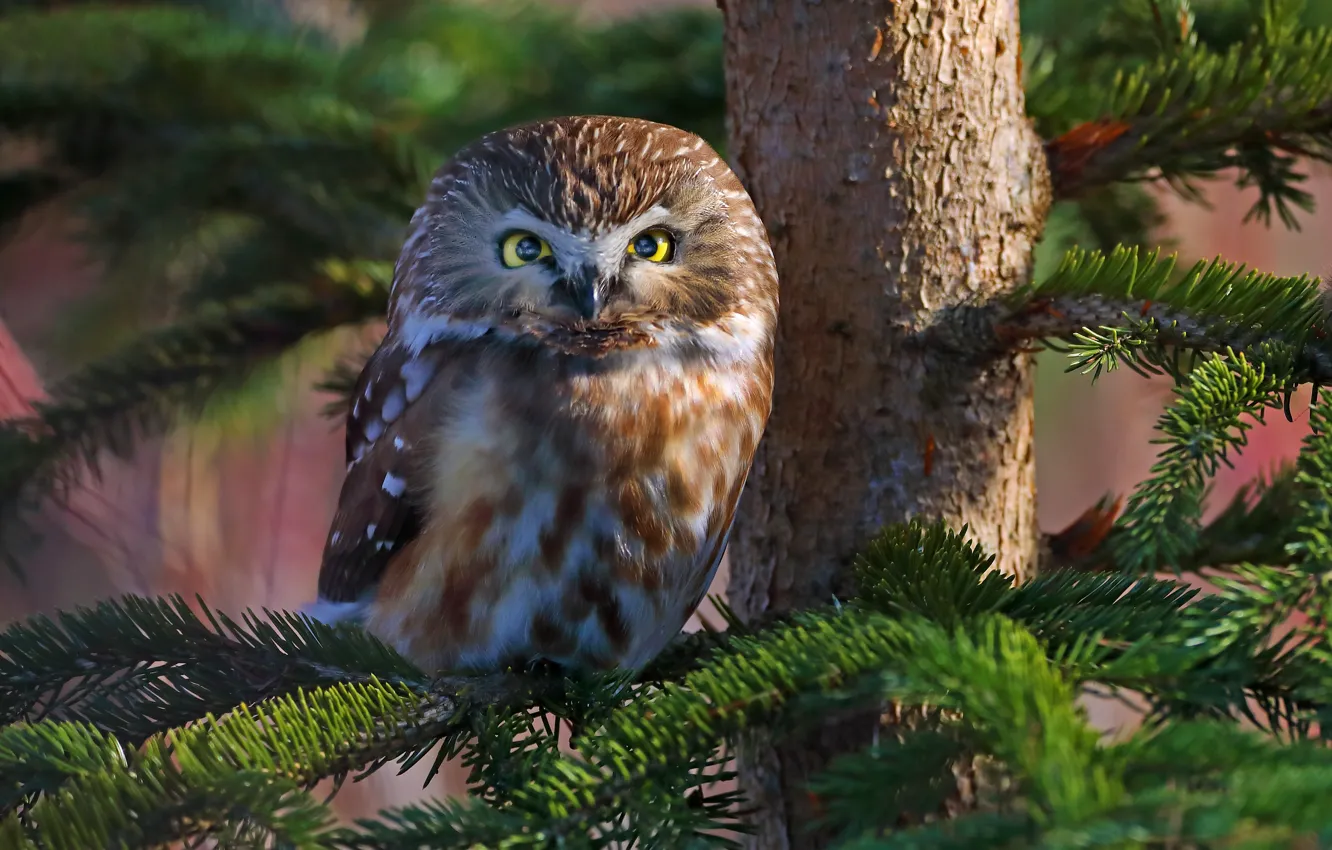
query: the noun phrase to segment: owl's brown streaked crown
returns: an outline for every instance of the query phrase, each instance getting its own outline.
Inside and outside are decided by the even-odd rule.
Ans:
[[[659,203],[667,205],[703,181],[731,177],[714,152],[697,138],[665,125],[603,118],[581,118],[541,122],[487,136],[457,158],[463,172],[490,171],[495,187],[544,217],[551,223],[572,232],[603,233],[610,227],[631,221]]]
[[[772,260],[759,219],[736,176],[703,140],[679,129],[642,120],[587,116],[541,121],[488,134],[460,151],[433,179],[425,205],[417,212],[401,258],[390,308],[391,325],[410,312],[452,316],[479,323],[523,324],[522,316],[540,311],[538,286],[521,287],[481,266],[477,259],[492,251],[499,219],[519,209],[560,232],[604,261],[599,269],[610,308],[601,327],[592,321],[585,329],[594,332],[660,318],[713,324],[742,303],[762,304],[776,297],[769,285]],[[667,268],[617,270],[608,266],[617,253],[602,243],[617,231],[663,210],[680,241],[681,257]]]

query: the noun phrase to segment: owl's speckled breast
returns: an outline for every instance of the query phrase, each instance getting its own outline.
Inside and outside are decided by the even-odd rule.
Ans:
[[[579,667],[641,666],[677,634],[706,591],[720,559],[752,455],[765,425],[771,383],[769,370],[742,361],[720,368],[645,356],[618,368],[580,371],[563,360],[505,360],[468,373],[476,377],[441,401],[430,468],[416,470],[412,488],[431,494],[423,512],[431,520],[388,567],[365,624],[410,657],[438,668],[492,668],[542,658]]]

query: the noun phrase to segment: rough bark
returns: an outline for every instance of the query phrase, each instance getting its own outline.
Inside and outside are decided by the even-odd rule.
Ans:
[[[1028,575],[1036,557],[1031,361],[1023,352],[970,363],[924,343],[920,334],[954,305],[982,302],[1026,280],[1051,193],[1043,151],[1023,112],[1017,0],[724,0],[730,155],[770,231],[783,283],[774,412],[749,481],[731,548],[730,602],[743,617],[821,602],[846,589],[847,565],[879,527],[916,516],[966,523],[1007,574]],[[801,786],[833,753],[865,739],[874,718],[837,722],[808,740],[744,755],[741,783],[761,809],[754,845],[761,848],[823,847],[824,839],[804,831],[812,805]]]

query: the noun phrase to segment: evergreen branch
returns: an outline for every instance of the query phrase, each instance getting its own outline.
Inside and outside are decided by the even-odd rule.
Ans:
[[[896,616],[922,616],[945,623],[963,623],[998,614],[1022,624],[1046,644],[1051,654],[1070,658],[1093,635],[1107,653],[1081,675],[1103,684],[1135,690],[1148,697],[1152,714],[1242,716],[1260,727],[1299,728],[1323,698],[1309,690],[1327,679],[1312,642],[1292,652],[1289,643],[1272,645],[1271,638],[1282,617],[1262,615],[1254,600],[1235,591],[1201,598],[1191,585],[1123,573],[1049,572],[1017,587],[1010,578],[988,571],[990,559],[966,541],[964,534],[937,524],[928,527],[915,522],[885,529],[854,566],[861,590],[853,602]],[[1264,510],[1280,508],[1280,499]]]
[[[44,795],[24,814],[41,846],[153,846],[172,841],[225,834],[225,846],[271,846],[241,839],[256,826],[263,841],[275,838],[294,846],[327,847],[335,840],[327,810],[302,793],[324,777],[342,777],[356,770],[371,770],[394,759],[412,761],[444,739],[468,734],[479,709],[487,704],[506,711],[532,702],[545,686],[541,678],[500,676],[473,680],[442,680],[428,690],[384,683],[373,677],[358,684],[341,683],[275,697],[260,706],[241,705],[219,720],[211,714],[194,725],[151,738],[141,752],[75,772],[58,792]]]
[[[1055,651],[1071,647],[1088,634],[1097,634],[1109,644],[1121,646],[1148,640],[1163,642],[1171,632],[1180,634],[1182,612],[1208,609],[1196,599],[1197,591],[1187,585],[1165,580],[1146,580],[1123,574],[1095,574],[1062,570],[1046,572],[1019,586],[1011,577],[992,570],[993,559],[966,537],[966,527],[956,531],[939,522],[927,525],[914,521],[885,528],[853,563],[858,589],[852,604],[896,616],[920,616],[945,625],[955,625],[989,615],[1002,615],[1023,624]]]
[[[1,834],[23,835],[24,845],[51,848],[120,847],[156,847],[192,837],[212,837],[221,846],[263,848],[271,845],[316,848],[332,819],[330,811],[303,791],[299,781],[283,774],[267,755],[249,748],[257,735],[246,736],[240,729],[243,724],[257,730],[252,717],[242,711],[240,723],[209,719],[194,730],[182,730],[169,741],[156,737],[139,753],[130,753],[122,760],[71,777],[61,791],[41,797],[24,814],[23,822],[11,813]],[[369,699],[346,698],[337,706],[344,712],[366,711]],[[324,718],[344,730],[348,725],[343,716],[331,713]],[[393,711],[383,698],[372,707]]]
[[[1288,554],[1312,574],[1332,571],[1332,500],[1332,412],[1325,401],[1311,406],[1309,413],[1310,432],[1305,437],[1295,466],[1292,484],[1298,500],[1291,513],[1299,518],[1296,529],[1297,539],[1288,548]]]
[[[1155,62],[1118,78],[1101,112],[1101,117],[1073,128],[1047,145],[1056,194],[1067,198],[1089,187],[1155,175],[1191,196],[1197,195],[1188,180],[1234,167],[1240,169],[1239,185],[1257,185],[1262,196],[1249,215],[1268,219],[1274,206],[1287,226],[1296,226],[1291,205],[1308,210],[1313,199],[1296,185],[1304,179],[1294,168],[1297,157],[1325,161],[1332,155],[1332,32],[1322,28],[1302,29],[1293,24],[1299,13],[1292,3],[1270,3],[1246,39],[1220,52],[1193,39],[1170,47]]]
[[[1253,365],[1242,354],[1205,361],[1190,373],[1184,387],[1176,389],[1176,402],[1163,413],[1157,427],[1164,436],[1154,442],[1166,444],[1148,479],[1135,490],[1120,520],[1120,532],[1109,539],[1112,559],[1123,568],[1135,572],[1177,567],[1196,548],[1205,482],[1221,464],[1229,464],[1228,453],[1240,450],[1247,442],[1246,432],[1261,419],[1265,407],[1280,405],[1278,378],[1262,364]]]
[[[422,688],[428,679],[395,653],[359,629],[336,629],[294,614],[270,614],[266,621],[247,611],[240,624],[203,608],[204,622],[178,597],[154,600],[129,597],[49,618],[40,615],[10,626],[0,637],[0,719],[7,723],[39,718],[85,722],[134,745],[155,733],[191,721],[211,712],[223,713],[241,702],[258,702],[299,687],[324,683],[364,681],[373,675]]]
[[[846,838],[875,831],[885,824],[896,825],[911,817],[937,811],[957,793],[957,782],[952,769],[966,754],[963,736],[955,727],[913,729],[908,733],[880,742],[864,751],[840,756],[822,773],[812,778],[808,787],[819,803],[822,813],[815,825],[821,828],[837,828]]]
[[[922,341],[968,356],[985,356],[1035,342],[1069,341],[1076,361],[1069,367],[1099,374],[1122,363],[1150,375],[1166,370],[1179,379],[1183,376],[1171,353],[1214,355],[1233,350],[1259,357],[1264,347],[1288,351],[1292,362],[1282,377],[1288,389],[1301,382],[1321,383],[1332,379],[1332,348],[1326,343],[1325,316],[1317,281],[1306,276],[1282,277],[1245,270],[1243,266],[1222,261],[1198,262],[1182,274],[1176,274],[1176,257],[1160,258],[1155,250],[1142,257],[1136,248],[1118,248],[1109,255],[1071,249],[1057,270],[1046,279],[1022,289],[1001,302],[955,309],[923,333]]]
[[[1293,562],[1295,573],[1287,578],[1293,584],[1283,595],[1290,609],[1301,610],[1309,620],[1299,631],[1303,639],[1314,645],[1325,645],[1329,625],[1332,621],[1332,585],[1328,580],[1332,572],[1332,409],[1325,400],[1311,406],[1309,413],[1310,430],[1304,439],[1294,470],[1293,489],[1296,503],[1290,515],[1294,517],[1291,539],[1284,552]]]
[[[839,653],[878,652],[880,615],[850,607],[839,612],[802,613],[791,626],[737,641],[684,683],[631,703],[610,719],[602,733],[578,741],[587,761],[602,769],[589,777],[583,764],[565,769],[548,763],[542,772],[560,775],[559,791],[538,779],[527,795],[510,798],[515,809],[533,809],[520,821],[502,820],[491,809],[462,807],[410,807],[387,823],[365,825],[369,834],[356,847],[465,846],[514,829],[544,841],[568,839],[628,801],[619,798],[616,786],[626,772],[643,785],[659,781],[658,772],[693,763],[739,729],[772,724],[799,707],[821,717],[838,691],[866,694],[845,671],[859,667]],[[1024,609],[1046,627],[1064,626],[1065,649],[1056,656],[1084,676],[1136,683],[1148,674],[1173,680],[1168,687],[1182,689],[1181,676],[1212,677],[1212,650],[1199,640],[1199,626],[1217,611],[1204,605],[1198,622],[1182,610],[1195,591],[1169,582],[1136,582],[1125,576],[1094,577],[1073,575],[1050,580],[1002,607],[1020,615]],[[920,597],[921,583],[906,583],[880,586],[881,598],[903,602],[890,622],[909,633],[895,652],[882,654],[880,671],[870,674],[871,692],[961,708],[964,717],[991,716],[994,729],[1003,731],[1042,729],[1051,732],[1051,746],[1065,746],[1064,731],[1083,728],[1081,719],[1024,721],[1019,708],[1035,675],[1003,651],[977,656],[997,659],[992,666],[969,667],[955,654],[974,628],[986,633],[984,604],[965,629],[944,639],[948,649],[932,656],[933,643],[916,633],[914,609],[948,610]],[[957,551],[958,537],[918,528],[901,529],[899,538],[885,542],[878,554],[897,564],[897,555],[923,552],[918,565],[923,578],[931,566],[959,572],[923,587],[959,589],[965,573],[981,580],[985,559]],[[1082,764],[1086,784],[1068,784],[1065,771],[1056,769],[1047,783],[1050,806],[1074,821],[1114,804],[1118,794],[1114,780],[1098,762]],[[1133,638],[1143,647],[1159,648],[1161,636],[1172,631],[1183,655],[1162,669],[1159,657],[1091,651],[1096,620],[1078,617],[1087,612],[1118,633],[1117,641]],[[554,794],[563,803],[558,818],[580,817],[569,832],[541,806]],[[991,748],[1017,762],[1030,743],[992,741]],[[996,704],[987,693],[1006,677],[1021,682]],[[1072,705],[1071,689],[1066,698],[1031,698],[1041,706]],[[627,835],[652,836],[656,822],[635,824]],[[1041,604],[1052,596],[1066,600],[1067,608]],[[807,684],[800,671],[829,678]],[[1032,756],[1027,765],[1046,764],[1048,756]],[[1095,752],[1094,735],[1089,735],[1086,752]],[[1143,603],[1157,597],[1162,608]]]
[[[1326,747],[1307,744],[1281,746],[1230,725],[1211,722],[1182,722],[1162,727],[1150,725],[1125,742],[1109,746],[1105,761],[1116,766],[1127,791],[1115,804],[1079,816],[1038,821],[1021,813],[981,813],[839,845],[864,850],[890,848],[933,848],[982,846],[1067,847],[1291,846],[1314,842],[1332,826],[1332,814],[1324,803],[1332,783],[1332,761]]]
[[[1277,469],[1276,474],[1240,486],[1229,503],[1198,533],[1195,549],[1179,556],[1178,571],[1199,573],[1249,564],[1261,564],[1267,570],[1286,571],[1295,560],[1290,551],[1290,542],[1295,534],[1295,524],[1300,517],[1293,464]],[[1052,561],[1049,568],[1082,571],[1115,570],[1116,566],[1109,558],[1103,545],[1117,513],[1099,512],[1094,507],[1090,513],[1096,518],[1097,527],[1088,546],[1065,546],[1051,553]]]
[[[6,492],[10,511],[62,481],[81,461],[96,471],[98,454],[105,449],[124,457],[141,435],[163,432],[182,411],[197,410],[219,390],[239,385],[255,367],[283,353],[308,336],[382,314],[384,291],[368,276],[359,287],[338,283],[307,288],[274,288],[259,296],[224,305],[209,305],[182,322],[147,334],[118,354],[83,369],[53,388],[50,400],[38,403],[35,417],[0,423],[0,491]],[[330,281],[357,269],[347,265],[326,267]]]
[[[1207,568],[1231,567],[1242,564],[1261,564],[1274,569],[1284,568],[1292,562],[1288,544],[1294,532],[1292,525],[1302,515],[1297,504],[1299,492],[1293,467],[1289,466],[1280,470],[1268,480],[1251,483],[1240,488],[1227,506],[1199,534],[1196,549],[1180,560],[1180,570],[1197,572]]]
[[[527,716],[533,706],[568,688],[570,683],[539,676],[497,676],[428,680],[384,645],[357,629],[334,629],[293,614],[271,615],[267,623],[248,613],[242,626],[206,610],[207,625],[178,600],[131,600],[59,616],[58,624],[39,616],[0,635],[0,691],[6,718],[50,717],[0,730],[0,782],[12,791],[3,803],[23,806],[24,816],[52,846],[112,846],[124,839],[152,843],[186,837],[240,821],[277,824],[296,793],[325,777],[375,769],[396,758],[411,766],[449,734],[441,758],[472,737],[493,750],[498,717]],[[70,813],[88,793],[115,800],[115,815],[92,812],[71,821]],[[125,757],[118,740],[136,744],[148,738],[144,755]],[[246,783],[272,786],[269,794],[251,798]],[[84,844],[60,845],[62,830]],[[330,687],[312,692],[303,689],[322,683]]]
[[[946,632],[917,620],[908,625],[873,612],[845,612],[841,614],[797,614],[793,623],[752,638],[737,638],[732,649],[688,676],[682,685],[670,684],[612,713],[595,735],[582,735],[575,741],[582,758],[552,760],[528,786],[513,791],[503,810],[475,804],[412,806],[390,813],[384,822],[362,822],[360,836],[343,838],[347,846],[379,848],[493,846],[502,836],[535,846],[603,847],[634,838],[653,846],[677,846],[718,828],[737,827],[731,812],[690,789],[711,780],[702,772],[719,744],[758,724],[772,723],[796,696],[815,693],[920,654],[916,640],[950,642]]]
[[[115,693],[114,672],[136,665],[174,677],[179,690],[209,691],[211,702],[184,700],[181,715],[229,714],[154,737],[122,766],[93,727],[60,727],[59,736],[77,731],[91,752],[57,764],[40,754],[57,733],[35,743],[22,730],[0,733],[0,741],[27,742],[34,758],[0,756],[0,776],[17,780],[26,820],[46,842],[82,801],[68,847],[198,836],[226,827],[226,841],[243,846],[250,835],[324,847],[493,846],[508,842],[598,847],[634,839],[677,846],[733,824],[735,795],[702,790],[717,777],[720,749],[757,729],[805,723],[841,706],[886,698],[962,712],[956,744],[998,757],[1040,817],[1011,823],[1012,828],[1087,824],[1135,802],[1115,758],[1105,756],[1074,706],[1074,685],[1088,680],[1141,690],[1152,698],[1159,714],[1234,713],[1255,696],[1269,717],[1306,718],[1311,694],[1332,692],[1325,667],[1307,652],[1265,647],[1269,632],[1243,626],[1232,598],[1196,600],[1187,586],[1123,575],[1055,573],[1019,587],[988,570],[991,559],[959,533],[915,523],[888,529],[857,565],[861,594],[839,608],[795,614],[784,624],[731,636],[679,683],[631,685],[620,676],[581,684],[530,676],[426,681],[388,650],[356,630],[334,630],[288,614],[240,626],[209,616],[209,628],[179,602],[141,602],[28,623],[0,636],[0,675],[10,718],[36,713],[83,722],[100,693]],[[465,750],[481,801],[406,808],[352,831],[330,831],[301,791],[319,779],[397,761],[410,766],[438,746],[441,759]],[[536,712],[579,719],[579,759],[561,755],[556,731],[529,733]],[[197,686],[205,667],[226,672],[227,684]],[[83,677],[98,678],[80,704],[67,698]],[[128,814],[97,814],[102,799]],[[21,824],[5,823],[0,836],[21,835]],[[289,806],[304,819],[282,821]],[[396,670],[395,685],[375,677]],[[266,676],[257,689],[247,671]],[[292,689],[337,682],[306,693]],[[256,797],[246,783],[270,789]],[[32,694],[55,693],[45,705]],[[237,710],[236,701],[264,700]]]
[[[31,724],[16,724],[0,728],[0,817],[30,806],[40,794],[55,793],[69,777],[106,769],[123,764],[125,756],[124,749],[117,739],[86,724],[43,721]]]

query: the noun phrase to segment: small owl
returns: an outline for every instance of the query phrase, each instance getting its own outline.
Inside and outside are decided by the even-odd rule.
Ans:
[[[470,144],[436,174],[396,264],[385,337],[360,376],[347,422],[347,474],[323,556],[313,617],[356,621],[427,670],[488,671],[546,661],[572,669],[640,668],[661,651],[703,599],[727,544],[736,506],[770,410],[779,283],[764,227],[737,177],[700,138],[671,126],[614,117],[567,117],[499,131]]]

